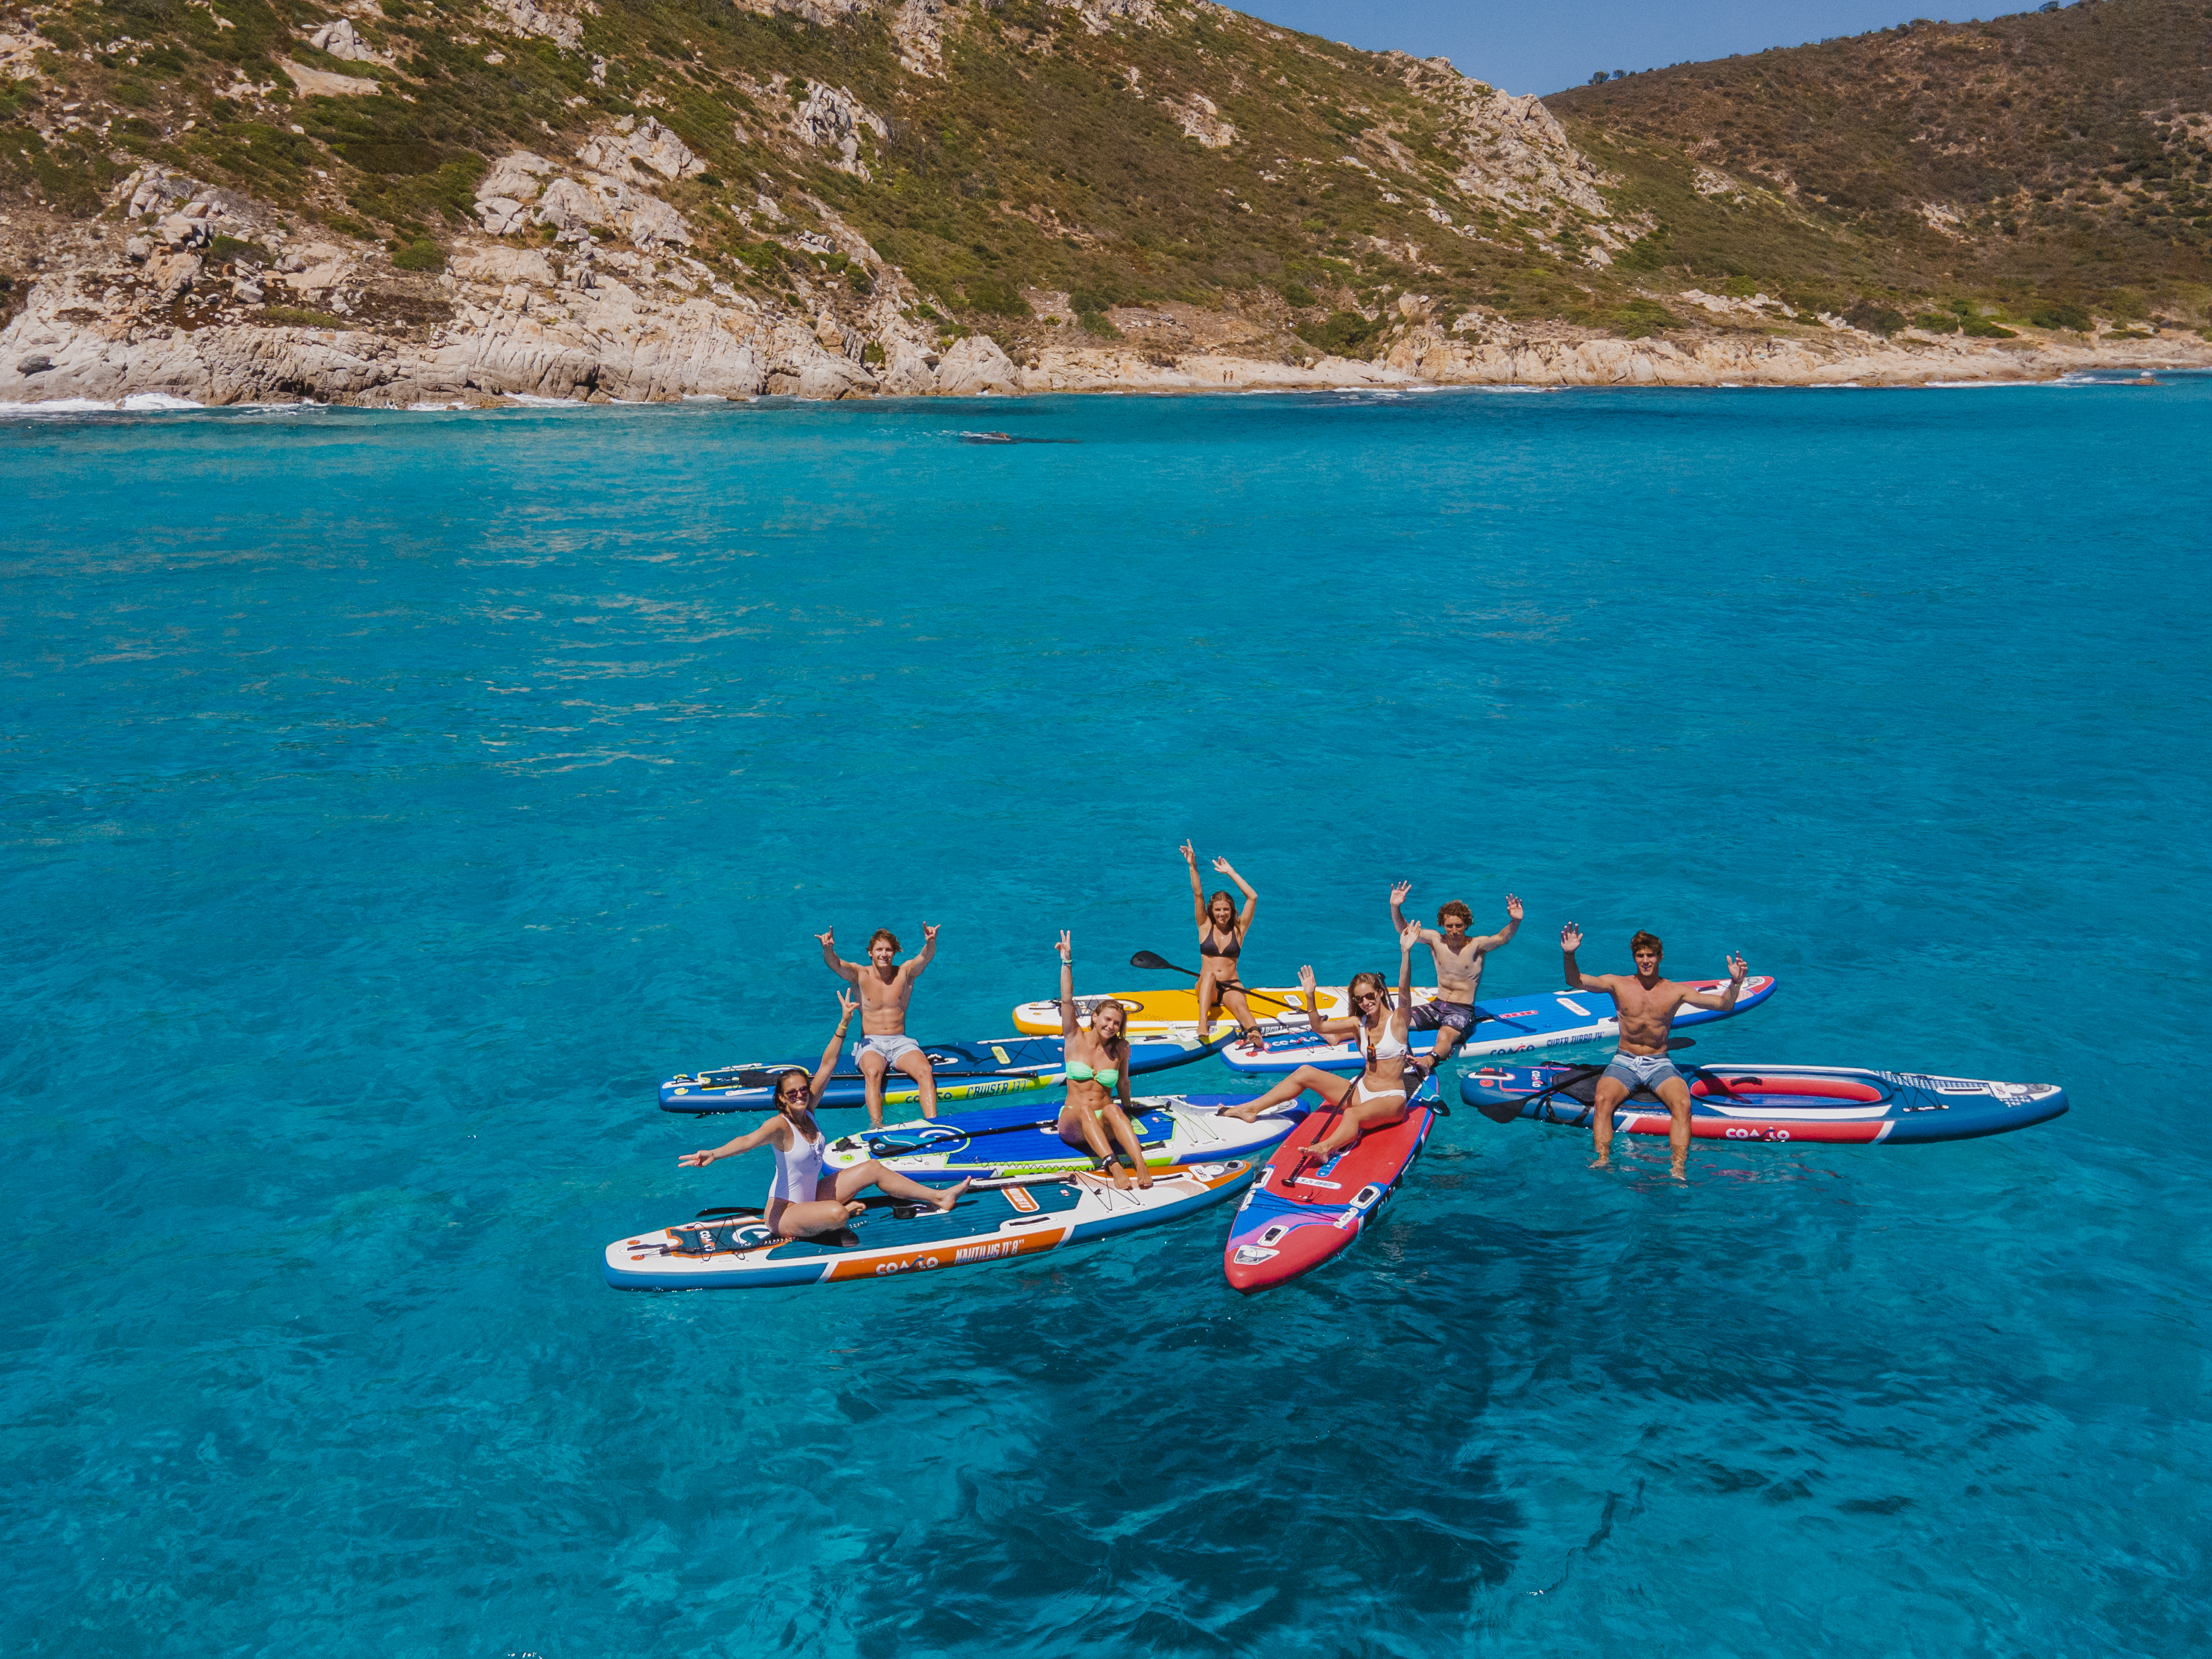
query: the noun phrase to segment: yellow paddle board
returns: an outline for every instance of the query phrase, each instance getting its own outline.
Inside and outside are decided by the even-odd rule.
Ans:
[[[1194,1029],[1199,1018],[1197,994],[1194,986],[1112,994],[1129,1012],[1127,1030],[1133,1036],[1153,1036]],[[1271,1029],[1306,1028],[1305,994],[1297,987],[1263,987],[1246,990],[1245,996],[1255,1017]],[[1027,1002],[1012,1009],[1016,1028],[1025,1034],[1058,1035],[1062,1028],[1057,1000]],[[1344,986],[1316,986],[1317,1010],[1324,1018],[1346,1017],[1350,1012]],[[1076,1000],[1079,1023],[1088,1027],[1091,1012],[1107,997],[1078,997]],[[1213,1032],[1216,1036],[1236,1024],[1233,1016],[1217,1007]],[[1434,998],[1434,988],[1414,988],[1416,999]]]

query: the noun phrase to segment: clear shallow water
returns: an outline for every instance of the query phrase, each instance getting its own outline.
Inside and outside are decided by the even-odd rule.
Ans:
[[[812,1655],[1218,1653],[2176,1654],[2204,1639],[2206,1160],[2182,1058],[2202,1049],[2212,383],[2160,387],[1129,400],[401,416],[327,411],[0,420],[4,489],[7,1190],[4,1540],[13,1573],[0,1645],[16,1654]],[[1232,855],[1263,895],[1249,958],[1258,983],[1388,964],[1387,884],[1530,912],[1489,986],[1550,986],[1561,921],[1589,927],[1595,969],[1651,926],[1677,972],[1715,972],[1732,948],[1785,982],[1766,1009],[1699,1036],[1699,1059],[1868,1064],[2068,1084],[2073,1114],[2021,1136],[1920,1150],[1697,1147],[1686,1190],[1663,1180],[1663,1142],[1594,1175],[1580,1136],[1454,1115],[1379,1230],[1322,1275],[1251,1302],[1220,1281],[1224,1214],[1020,1267],[825,1291],[621,1296],[598,1279],[606,1239],[759,1193],[765,1157],[693,1176],[673,1164],[700,1134],[653,1109],[659,1075],[768,1051],[816,1052],[836,1012],[811,932],[945,927],[914,1023],[925,1036],[986,1035],[1052,982],[1055,930],[1073,929],[1084,989],[1158,982],[1116,965],[1139,947],[1191,958],[1182,836]],[[1079,447],[962,447],[962,425],[1081,440]]]

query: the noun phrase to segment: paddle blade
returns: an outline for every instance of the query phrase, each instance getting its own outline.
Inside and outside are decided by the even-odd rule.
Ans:
[[[1696,1046],[1696,1039],[1675,1036],[1668,1038],[1667,1047],[1669,1051],[1686,1048]]]
[[[1133,968],[1156,970],[1174,970],[1171,965],[1156,953],[1147,951],[1139,951],[1133,955],[1129,964]]]

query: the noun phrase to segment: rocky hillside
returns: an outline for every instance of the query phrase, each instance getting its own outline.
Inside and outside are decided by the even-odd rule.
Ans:
[[[1144,386],[1282,386],[1403,380],[1662,380],[2046,372],[2103,349],[2127,303],[2111,285],[1999,357],[1969,283],[1877,258],[1880,226],[1800,173],[1764,173],[1632,101],[1664,77],[1638,77],[1565,100],[1571,136],[1547,107],[1400,53],[1363,53],[1192,0],[60,0],[0,15],[0,401],[169,394],[222,402],[304,396],[382,404],[495,397],[837,396]],[[1962,207],[1924,234],[1973,247],[2000,234]],[[2054,304],[2075,291],[2029,282],[2026,300]],[[2187,304],[2177,264],[2156,297]],[[2107,15],[2160,0],[2105,0]]]
[[[1978,24],[1909,23],[1858,37],[1624,76],[1548,99],[1581,147],[1624,180],[1613,201],[1661,222],[1644,257],[1694,278],[1744,278],[1793,290],[1805,305],[1842,308],[1870,298],[1901,311],[1946,310],[1960,298],[2021,324],[2033,315],[2098,313],[2124,322],[2201,323],[2212,290],[2212,6],[2201,0],[2081,0]]]

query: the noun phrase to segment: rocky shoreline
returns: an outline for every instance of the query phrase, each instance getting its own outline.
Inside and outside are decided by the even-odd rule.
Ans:
[[[1370,359],[1324,356],[1298,338],[1279,299],[1261,290],[1210,310],[1177,303],[1113,308],[1109,339],[1081,326],[1066,295],[1027,292],[1030,318],[991,334],[945,325],[906,279],[818,200],[804,204],[823,240],[870,280],[793,304],[740,294],[708,264],[638,226],[605,241],[579,226],[540,246],[484,236],[459,242],[441,271],[409,271],[386,248],[289,234],[281,216],[252,200],[149,168],[124,181],[112,212],[91,222],[0,220],[0,240],[21,248],[38,273],[0,337],[0,404],[100,404],[153,396],[209,405],[294,401],[382,406],[490,403],[514,395],[600,403],[785,395],[803,398],[1480,386],[1821,386],[2040,380],[2082,372],[2212,367],[2212,343],[2192,333],[2032,333],[1996,342],[1905,331],[1885,339],[1832,319],[1777,321],[1771,303],[1691,294],[1675,303],[1701,316],[1647,338],[1622,338],[1557,322],[1517,323],[1476,309],[1447,316],[1420,294],[1398,294]],[[494,176],[519,194],[548,163],[512,156]]]

